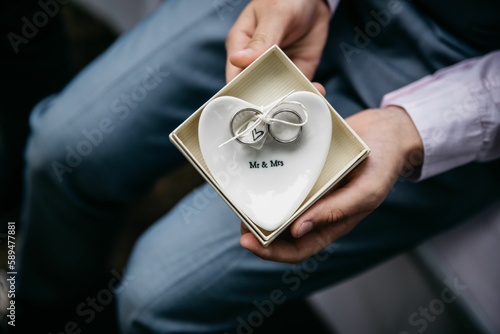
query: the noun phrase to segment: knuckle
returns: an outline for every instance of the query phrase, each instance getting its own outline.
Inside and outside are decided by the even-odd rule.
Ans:
[[[385,188],[384,190],[382,186],[377,188],[371,190],[371,191],[367,192],[366,199],[366,205],[370,210],[374,210],[375,209],[381,204],[386,193]]]
[[[352,223],[349,218],[349,215],[345,213],[342,209],[336,208],[329,211],[327,218],[327,225],[326,231],[330,230],[329,228],[341,233],[341,234],[345,234],[352,230]],[[334,238],[333,238],[327,233],[322,234],[322,245],[326,246],[332,242]]]
[[[342,209],[338,208],[334,208],[334,209],[329,210],[326,217],[326,222],[329,224],[335,224],[344,221],[347,217],[347,216]]]
[[[252,38],[252,44],[262,45],[266,45],[268,43],[269,39],[270,38],[266,35],[262,33],[255,33]]]

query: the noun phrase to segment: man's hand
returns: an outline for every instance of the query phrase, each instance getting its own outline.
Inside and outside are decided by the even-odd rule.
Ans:
[[[372,109],[363,111],[346,119],[355,132],[361,137],[372,150],[367,159],[346,176],[339,188],[326,195],[299,217],[290,227],[290,237],[278,237],[265,249],[252,234],[243,229],[240,244],[264,259],[283,262],[299,262],[318,252],[342,236],[348,233],[365,217],[378,207],[386,197],[399,176],[406,173],[409,168],[418,166],[421,162],[423,153],[423,145],[419,134],[408,114],[402,108],[391,106],[384,109]]]
[[[229,32],[226,42],[226,47],[228,55],[226,67],[226,80],[230,81],[270,47],[275,44],[279,45],[304,74],[311,80],[319,63],[328,33],[330,14],[328,6],[324,0],[253,0],[245,8]]]

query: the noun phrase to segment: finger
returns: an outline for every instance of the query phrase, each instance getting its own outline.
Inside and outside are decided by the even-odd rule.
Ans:
[[[292,235],[297,238],[300,238],[314,230],[326,225],[343,224],[354,211],[349,208],[353,205],[352,204],[343,199],[350,196],[343,196],[342,191],[338,191],[337,193],[328,195],[317,202],[296,221],[291,225],[290,230]]]
[[[227,60],[226,61],[226,78],[227,82],[231,81],[235,76],[241,72],[242,68],[234,65],[230,60],[231,55],[245,49],[250,41],[256,26],[255,17],[252,10],[246,7],[237,20],[229,32],[226,41]]]
[[[326,225],[338,225],[341,230],[349,231],[352,227],[348,224],[353,216],[361,214],[367,214],[372,211],[379,205],[380,197],[375,191],[371,191],[363,186],[364,178],[358,178],[358,179],[335,191],[327,195],[319,200],[293,223],[290,228],[292,235],[297,238],[302,237],[313,230]]]
[[[317,17],[314,24],[310,28],[305,35],[304,35],[292,45],[286,51],[290,58],[305,75],[308,79],[312,79],[315,73],[321,58],[328,34],[330,14],[328,8],[324,11],[319,10],[317,13]]]
[[[226,68],[227,78],[230,80],[244,68],[248,66],[274,44],[279,44],[282,40],[287,23],[284,18],[271,16],[267,13],[257,15],[249,6],[238,19],[228,35],[226,42],[226,46],[228,53],[228,63]]]
[[[309,80],[313,80],[312,79],[316,71],[319,61],[319,57],[314,57],[308,55],[302,54],[295,56],[293,54],[289,56],[292,61]]]
[[[250,232],[250,231],[247,227],[243,222],[241,222],[240,227],[240,231],[242,235]]]
[[[321,84],[317,82],[313,82],[313,84],[317,90],[318,90],[320,94],[324,96],[326,95],[326,91],[325,87]]]
[[[259,251],[259,250],[264,247],[262,245],[252,233],[248,232],[241,235],[240,240],[240,244],[242,247],[247,249],[255,253],[255,251]]]
[[[243,69],[239,67],[234,66],[229,60],[230,59],[227,59],[226,64],[226,82],[228,83],[235,78],[238,74],[242,72]]]
[[[229,58],[232,64],[239,67],[245,67],[247,66],[272,46],[275,44],[279,44],[282,40],[285,28],[285,24],[284,20],[275,17],[273,18],[266,15],[265,16],[257,18],[255,22],[256,24],[255,29],[252,33],[250,39],[243,48],[229,55]]]
[[[244,247],[263,259],[267,260],[290,263],[296,263],[304,260],[311,256],[316,254],[328,246],[342,235],[340,231],[336,231],[337,227],[335,226],[329,226],[323,229],[314,231],[300,239],[290,240],[279,238],[275,240],[267,247],[262,246],[254,236],[250,234],[243,235],[240,239],[240,244]]]

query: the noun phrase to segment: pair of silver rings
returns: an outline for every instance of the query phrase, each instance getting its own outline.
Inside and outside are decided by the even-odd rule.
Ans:
[[[259,110],[252,108],[246,108],[238,111],[233,115],[230,121],[230,129],[232,134],[240,143],[250,145],[257,144],[265,138],[268,133],[279,143],[287,144],[296,141],[300,136],[302,132],[302,126],[300,125],[303,121],[300,115],[294,110],[287,108],[279,109],[272,113],[268,116],[269,121],[262,121],[263,113]],[[250,132],[243,136],[241,136],[242,131],[248,126],[254,124],[255,121],[260,123]],[[289,126],[290,123],[298,125],[296,126]]]

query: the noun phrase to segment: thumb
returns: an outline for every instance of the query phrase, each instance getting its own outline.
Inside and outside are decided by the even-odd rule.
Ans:
[[[370,200],[370,197],[362,187],[348,185],[335,190],[319,200],[296,220],[291,226],[291,233],[294,237],[299,238],[310,232],[311,230],[327,228],[333,231],[340,236],[349,232],[353,227],[353,222],[359,221],[363,217],[367,215],[377,207],[379,203],[376,199]]]
[[[250,31],[242,27],[238,34],[237,30],[235,32],[234,38],[239,40],[238,49],[234,49],[229,54],[229,60],[234,67],[245,68],[271,47],[275,44],[279,44],[282,40],[284,27],[280,19],[267,18],[267,16],[259,17],[254,31]],[[242,34],[246,34],[246,38],[242,36]],[[236,24],[236,29],[239,28]]]
[[[229,61],[235,66],[242,68],[244,68],[251,64],[254,61],[268,49],[278,42],[270,36],[262,34],[254,34],[249,42],[243,49],[238,51],[234,53],[229,56]]]

